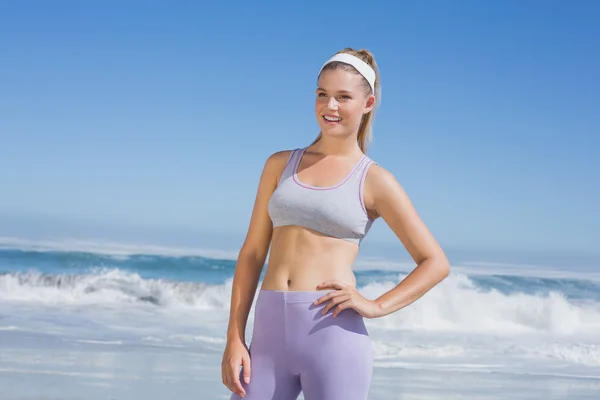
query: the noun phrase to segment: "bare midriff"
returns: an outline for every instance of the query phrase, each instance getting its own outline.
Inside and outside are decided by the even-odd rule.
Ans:
[[[327,236],[306,228],[297,226],[284,226],[276,228],[273,232],[270,252],[267,268],[261,288],[265,290],[292,291],[311,291],[318,290],[317,286],[325,281],[336,280],[356,287],[356,280],[352,268],[353,264],[358,253],[358,246],[348,241]]]

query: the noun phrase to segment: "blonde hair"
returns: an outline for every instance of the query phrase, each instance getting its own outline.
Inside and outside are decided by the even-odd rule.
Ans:
[[[365,62],[372,67],[376,74],[375,85],[375,93],[372,93],[372,89],[367,80],[363,78],[363,86],[365,90],[365,94],[369,95],[373,94],[377,102],[369,113],[363,115],[358,131],[357,140],[360,147],[364,154],[372,140],[372,126],[375,115],[376,107],[380,100],[380,81],[378,67],[372,54],[366,49],[355,50],[351,48],[346,48],[336,53],[347,53],[357,57]],[[357,74],[360,74],[353,66],[339,61],[334,61],[324,66],[322,71],[340,69]],[[318,135],[311,145],[316,143],[321,139],[322,131]]]

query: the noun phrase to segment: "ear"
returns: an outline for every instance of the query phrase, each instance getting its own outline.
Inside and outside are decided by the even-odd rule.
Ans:
[[[368,113],[372,110],[375,105],[375,100],[376,100],[374,95],[369,95],[369,96],[366,103],[365,108],[363,111],[363,114],[367,114]]]

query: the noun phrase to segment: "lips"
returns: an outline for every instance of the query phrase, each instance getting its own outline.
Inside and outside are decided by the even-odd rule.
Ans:
[[[342,118],[335,116],[324,115],[323,117],[326,121],[331,122],[340,122]]]

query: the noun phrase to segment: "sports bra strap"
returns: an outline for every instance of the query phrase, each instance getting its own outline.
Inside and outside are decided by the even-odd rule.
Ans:
[[[292,150],[285,166],[282,172],[280,177],[279,182],[281,182],[291,177],[293,174],[294,169],[295,161],[299,153],[299,149],[295,149],[293,150]]]

